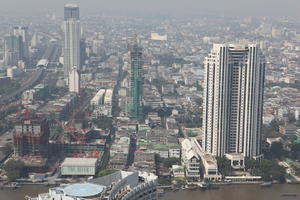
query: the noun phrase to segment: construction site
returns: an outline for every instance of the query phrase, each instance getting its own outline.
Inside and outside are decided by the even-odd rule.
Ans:
[[[14,153],[11,159],[18,160],[22,160],[25,165],[29,169],[33,171],[44,171],[48,168],[46,166],[48,158],[49,152],[48,144],[50,131],[49,128],[49,122],[44,116],[33,113],[29,110],[25,110],[22,114],[21,118],[15,124],[13,131],[13,135]]]
[[[48,120],[42,116],[33,113],[29,110],[25,110],[20,120],[16,122],[13,132],[14,154],[14,156],[23,157],[21,156],[29,155],[47,157],[48,153],[48,147],[49,135],[50,133]]]
[[[58,154],[66,156],[75,156],[87,152],[97,152],[104,151],[109,140],[111,136],[109,131],[107,130],[96,129],[93,127],[82,128],[82,124],[80,122],[74,123],[76,122],[70,122],[61,126],[61,132],[56,132],[51,135],[49,139],[49,143],[52,155]]]
[[[59,166],[59,163],[67,157],[74,158],[97,158],[101,160],[103,154],[106,149],[107,144],[111,139],[111,135],[110,130],[97,129],[92,123],[86,120],[83,120],[88,113],[82,110],[80,102],[80,96],[71,93],[67,93],[55,101],[50,101],[43,105],[37,106],[37,109],[26,109],[19,113],[14,122],[13,136],[14,152],[12,159],[17,160],[22,160],[25,164],[25,165],[37,172],[45,172],[48,170],[46,166]]]
[[[142,100],[143,80],[143,75],[142,71],[143,63],[143,57],[142,48],[138,46],[137,41],[133,46],[130,53],[131,55],[131,69],[130,90],[130,101],[129,107],[130,117],[135,119],[139,119],[141,116],[142,108],[141,104]]]

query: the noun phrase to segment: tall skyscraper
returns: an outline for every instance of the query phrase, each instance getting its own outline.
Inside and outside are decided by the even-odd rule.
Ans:
[[[28,61],[29,57],[29,42],[28,27],[20,26],[15,26],[17,27],[13,27],[13,35],[16,36],[20,36],[22,39],[23,46],[22,49],[20,56],[21,56],[20,59],[22,59],[24,61]]]
[[[64,76],[66,80],[72,67],[76,66],[79,71],[81,66],[80,59],[80,49],[81,31],[81,27],[79,19],[79,8],[77,5],[73,4],[67,4],[64,9],[65,13],[64,12],[65,15],[64,20],[65,18],[64,25],[65,36],[64,47]]]
[[[264,77],[265,71],[265,60],[258,46],[253,44],[245,45],[223,44],[214,44],[210,54],[206,57],[204,62],[205,70],[205,79],[203,113],[203,141],[202,146],[205,151],[217,156],[221,156],[225,154],[242,154],[244,157],[257,158],[261,157],[261,134],[263,103]]]
[[[69,75],[69,92],[71,92],[80,93],[80,74],[78,72],[76,67],[74,67],[70,70]]]
[[[64,21],[66,21],[70,19],[80,20],[79,9],[78,5],[74,4],[66,4],[64,8]]]
[[[141,117],[142,107],[142,95],[143,89],[142,91],[143,79],[143,75],[142,71],[143,61],[142,49],[136,42],[133,46],[130,53],[131,55],[131,72],[130,93],[130,104],[129,108],[130,116],[133,118],[138,119]]]

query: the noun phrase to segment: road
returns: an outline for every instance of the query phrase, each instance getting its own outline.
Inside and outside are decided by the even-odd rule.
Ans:
[[[34,72],[30,78],[24,82],[20,88],[13,92],[0,98],[0,104],[2,104],[14,98],[19,95],[24,91],[30,88],[42,77],[44,69],[39,69],[35,72]]]
[[[6,144],[11,143],[12,143],[12,140],[13,136],[11,131],[7,131],[2,135],[0,137],[0,147],[4,147]]]

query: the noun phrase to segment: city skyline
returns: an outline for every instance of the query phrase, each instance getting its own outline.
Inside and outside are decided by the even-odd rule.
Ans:
[[[95,13],[99,12],[124,13],[128,14],[133,13],[141,14],[145,13],[149,14],[150,13],[182,16],[183,15],[196,15],[200,13],[205,14],[216,14],[222,16],[276,16],[280,15],[285,16],[299,16],[299,13],[297,9],[299,6],[299,1],[295,0],[288,0],[284,1],[276,0],[267,0],[261,1],[257,0],[251,1],[230,0],[225,2],[222,0],[204,1],[206,0],[189,0],[185,1],[177,0],[166,0],[162,2],[157,0],[147,1],[130,0],[126,2],[120,0],[106,1],[102,0],[102,1],[93,0],[87,1],[77,0],[72,2],[79,4],[84,13]],[[18,5],[22,8],[17,13],[29,14],[32,13],[32,7],[36,6],[40,8],[36,13],[39,11],[43,12],[52,10],[57,14],[61,13],[61,5],[71,2],[66,0],[62,1],[58,0],[49,2],[43,2],[36,0],[29,0],[25,2],[22,2],[15,0],[8,1],[2,0],[1,5],[4,12],[15,12],[17,11],[14,5]]]
[[[294,0],[281,1],[195,0],[180,1],[94,0],[69,2],[56,0],[43,2],[35,0],[29,0],[10,7],[15,0],[5,1],[0,10],[0,74],[0,199],[57,200],[94,199],[139,200],[179,200],[183,199],[224,200],[260,200],[299,196],[299,188],[289,183],[300,183],[300,24],[295,12],[300,4]],[[270,187],[267,191],[259,188]],[[219,187],[223,189],[210,191]]]

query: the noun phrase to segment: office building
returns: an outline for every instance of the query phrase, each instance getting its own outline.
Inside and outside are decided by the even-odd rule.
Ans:
[[[136,42],[133,46],[130,53],[131,57],[131,70],[130,91],[130,104],[129,108],[130,116],[133,118],[137,119],[141,117],[142,107],[141,103],[142,101],[142,97],[143,77],[142,68],[143,64],[143,60],[142,49]]]
[[[77,70],[80,70],[80,56],[81,58],[80,51],[81,29],[81,27],[79,19],[79,8],[77,5],[73,4],[68,4],[65,6],[64,29],[65,33],[64,38],[64,76],[66,80],[68,77],[69,72],[75,65],[77,68]]]
[[[202,146],[205,151],[216,156],[221,156],[227,154],[240,154],[244,156],[256,159],[261,157],[261,134],[263,103],[264,77],[265,69],[265,61],[259,47],[254,44],[245,45],[223,44],[214,44],[211,51],[204,61],[205,70],[204,93],[203,116],[203,137]]]
[[[5,48],[4,58],[5,62],[5,66],[15,66],[19,63],[17,62],[22,59],[22,53],[23,45],[22,38],[23,37],[19,36],[9,35],[11,36],[6,36],[4,40],[5,44],[4,48]]]
[[[64,21],[66,21],[72,19],[79,20],[80,18],[79,12],[79,8],[78,5],[74,4],[66,4],[64,8]]]
[[[22,41],[22,48],[20,52],[20,60],[27,61],[28,61],[29,57],[29,42],[28,27],[20,26],[15,26],[17,27],[13,27],[13,35],[19,37],[17,36],[21,37]]]
[[[80,92],[80,74],[78,72],[76,67],[73,67],[69,72],[69,92],[81,93]]]

